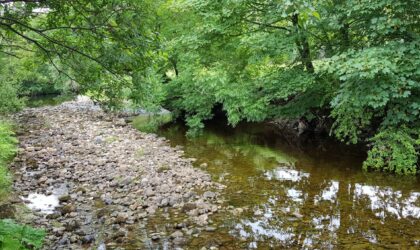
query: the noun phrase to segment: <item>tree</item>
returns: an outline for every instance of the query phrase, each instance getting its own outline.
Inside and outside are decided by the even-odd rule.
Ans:
[[[116,105],[130,89],[136,88],[140,83],[133,80],[145,80],[136,76],[144,73],[153,57],[151,50],[155,48],[156,42],[152,22],[153,1],[117,1],[69,1],[55,0],[49,1],[37,0],[16,1],[6,0],[0,2],[0,51],[4,54],[19,58],[23,52],[30,52],[36,57],[40,56],[49,63],[61,74],[81,84],[82,92],[90,91],[94,97]]]
[[[278,118],[299,118],[317,122],[328,117],[334,122],[331,132],[341,140],[351,143],[371,140],[371,149],[364,168],[382,169],[400,173],[414,173],[418,172],[419,136],[419,40],[419,9],[414,1],[384,0],[373,3],[369,1],[294,1],[282,0],[260,1],[256,0],[220,1],[195,0],[191,1],[176,1],[166,6],[168,13],[190,17],[175,25],[169,23],[166,35],[167,53],[176,59],[176,75],[167,86],[169,95],[168,105],[181,113],[185,113],[190,132],[196,133],[205,126],[202,121],[212,117],[212,109],[220,103],[226,111],[230,124],[234,125],[242,120],[255,121]]]

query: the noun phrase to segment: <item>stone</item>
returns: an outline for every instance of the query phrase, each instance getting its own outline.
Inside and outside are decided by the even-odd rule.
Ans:
[[[122,223],[126,223],[126,221],[127,221],[129,217],[127,213],[119,213],[116,218],[115,221],[115,223],[122,224]]]
[[[52,233],[56,236],[61,236],[65,233],[63,232],[67,229],[64,227],[59,227],[57,228],[53,228]]]
[[[82,237],[82,243],[87,244],[89,244],[95,241],[95,239],[94,235],[84,235],[86,236]]]
[[[205,228],[205,231],[209,232],[213,232],[217,230],[215,229],[217,228],[209,226]]]
[[[58,198],[60,202],[67,202],[71,199],[70,196],[71,195],[63,195]]]
[[[46,219],[53,220],[58,218],[62,215],[59,213],[55,212],[51,214],[48,214],[46,217]]]
[[[176,231],[169,236],[172,238],[182,237],[183,235],[182,231]]]
[[[165,207],[169,205],[169,199],[167,198],[163,198],[161,202],[160,201],[160,206],[163,207]]]
[[[175,248],[185,241],[189,226],[208,225],[207,214],[212,212],[219,194],[208,190],[215,190],[222,186],[211,181],[210,175],[192,166],[191,161],[182,157],[183,152],[179,147],[171,148],[167,141],[155,135],[140,132],[134,129],[112,113],[105,113],[97,106],[86,100],[78,100],[57,106],[23,110],[18,116],[18,121],[28,127],[31,133],[24,132],[20,139],[22,147],[19,151],[13,166],[16,171],[15,188],[19,196],[27,196],[33,192],[53,194],[58,193],[54,189],[63,184],[65,191],[59,198],[60,206],[54,214],[46,215],[35,212],[34,225],[45,228],[50,233],[45,242],[45,249],[80,249],[93,243],[99,227],[114,245],[109,247],[117,247],[119,242],[126,242],[126,229],[130,227],[135,233],[141,226],[144,231],[151,216],[159,209],[170,225],[174,216],[179,218],[189,211],[192,216],[186,222],[173,226],[176,230],[171,237]],[[162,232],[149,236],[155,240],[162,239],[166,233]],[[191,229],[191,235],[196,235],[199,231]],[[114,240],[113,236],[115,231],[119,232]],[[49,126],[44,126],[47,119]],[[35,172],[32,176],[29,170]],[[170,213],[168,207],[173,208]]]
[[[76,230],[76,229],[80,227],[80,225],[78,221],[75,220],[71,220],[67,222],[64,226],[66,230],[67,231],[71,232]]]
[[[68,204],[60,208],[60,210],[62,214],[63,215],[76,211],[76,210],[75,206],[71,204]]]
[[[216,197],[216,193],[210,191],[206,191],[203,195],[204,198],[207,199],[214,199]]]
[[[151,239],[155,241],[159,240],[161,237],[160,233],[152,233],[150,236]]]
[[[148,197],[154,196],[155,194],[155,193],[152,188],[147,188],[145,191],[145,195]]]

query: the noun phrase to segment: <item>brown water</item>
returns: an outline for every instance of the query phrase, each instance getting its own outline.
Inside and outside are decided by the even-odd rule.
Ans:
[[[214,124],[208,126],[202,136],[191,140],[184,138],[185,127],[177,124],[161,129],[159,134],[167,138],[173,146],[182,145],[187,156],[197,159],[197,165],[212,174],[213,178],[227,186],[223,194],[227,204],[236,208],[236,213],[220,213],[211,219],[221,228],[213,232],[206,232],[188,242],[189,248],[194,249],[206,246],[217,246],[221,249],[229,249],[330,248],[374,249],[381,248],[415,249],[420,248],[420,182],[418,178],[395,176],[379,173],[368,173],[361,170],[361,164],[366,154],[356,147],[348,147],[330,140],[317,138],[288,138],[281,135],[273,127],[266,125],[243,124],[234,129],[221,125]]]

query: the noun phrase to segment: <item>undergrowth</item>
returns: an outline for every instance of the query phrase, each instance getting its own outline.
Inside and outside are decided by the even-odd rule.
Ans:
[[[43,230],[33,228],[29,226],[17,224],[12,220],[8,219],[0,220],[0,249],[5,250],[14,250],[37,249],[41,249],[42,245],[45,235],[45,231]]]

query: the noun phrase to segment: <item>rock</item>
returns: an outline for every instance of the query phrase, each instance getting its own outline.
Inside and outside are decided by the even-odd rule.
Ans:
[[[197,205],[194,203],[189,203],[185,204],[182,208],[182,210],[184,213],[192,210],[197,208]]]
[[[70,204],[69,204],[67,205],[66,205],[60,208],[61,214],[64,215],[75,211],[76,210],[74,205]]]
[[[45,183],[48,179],[48,177],[47,176],[43,176],[39,178],[38,183],[43,184],[41,183]]]
[[[68,202],[70,199],[70,195],[63,195],[58,198],[60,202]]]
[[[55,212],[51,214],[48,214],[46,217],[46,219],[53,220],[58,218],[62,215],[59,213]]]
[[[176,231],[169,236],[172,238],[183,237],[183,233],[180,231]]]
[[[173,239],[174,246],[175,245],[177,246],[184,245],[186,240],[185,239],[184,237],[177,237]]]
[[[151,215],[153,215],[156,211],[157,208],[154,206],[150,206],[152,207],[148,207],[146,210],[147,213]]]
[[[124,237],[127,235],[127,231],[125,229],[121,228],[119,229],[118,230],[115,234],[114,234],[112,238],[115,239],[119,238]]]
[[[216,193],[210,191],[206,191],[203,195],[204,198],[207,199],[214,199],[216,197]]]
[[[107,215],[107,210],[105,209],[98,209],[96,212],[97,217],[100,218],[101,218]]]
[[[155,194],[155,193],[152,188],[149,188],[145,190],[145,195],[148,197],[154,196]]]
[[[124,119],[119,119],[115,121],[114,124],[118,126],[126,126],[127,125]]]
[[[203,226],[207,225],[208,223],[208,216],[207,214],[203,214],[199,216],[194,218],[195,221],[198,225]]]
[[[59,227],[57,228],[53,228],[52,233],[56,236],[61,236],[65,233],[63,232],[67,229],[64,227]]]
[[[97,144],[102,144],[104,142],[102,138],[103,137],[97,136],[99,137],[95,137],[94,142]]]
[[[70,244],[70,241],[67,236],[63,236],[58,242],[58,245],[66,245]]]
[[[95,241],[95,239],[94,235],[84,235],[86,236],[82,237],[82,243],[87,244],[89,244]]]
[[[169,199],[167,198],[166,198],[162,199],[162,201],[160,202],[160,206],[163,207],[165,207],[169,205]]]
[[[127,213],[119,213],[116,218],[115,221],[115,223],[119,224],[126,223],[129,217]]]
[[[231,211],[234,216],[238,216],[242,214],[244,210],[242,209],[244,208],[236,208]]]
[[[75,220],[71,220],[67,222],[64,226],[66,230],[67,231],[71,232],[76,230],[76,229],[80,227],[80,225],[78,221]]]
[[[72,235],[70,238],[70,242],[72,243],[76,243],[77,242],[79,238],[75,235]]]
[[[98,229],[103,230],[105,239],[111,239],[112,247],[118,247],[117,243],[126,242],[127,227],[134,233],[139,229],[146,230],[146,223],[159,207],[168,224],[173,223],[173,217],[184,216],[186,212],[192,216],[184,223],[179,223],[173,227],[177,230],[169,237],[176,248],[186,240],[185,236],[190,232],[189,226],[208,225],[209,221],[207,215],[215,211],[218,193],[208,190],[218,190],[221,186],[211,181],[210,175],[192,166],[193,159],[182,159],[183,151],[178,147],[172,149],[167,141],[153,134],[142,133],[127,125],[125,121],[110,113],[105,113],[88,100],[80,100],[73,102],[68,102],[59,106],[24,110],[16,116],[19,122],[27,127],[19,138],[22,146],[13,164],[16,170],[15,189],[18,194],[25,197],[34,192],[51,195],[65,193],[59,197],[60,206],[55,213],[45,216],[38,212],[33,222],[38,226],[43,227],[51,233],[46,239],[45,249],[80,249],[93,243]],[[150,235],[153,240],[162,239],[166,233],[161,232]],[[200,232],[196,228],[190,233],[194,235]],[[55,190],[63,183],[63,190]],[[170,213],[167,207],[173,207]],[[115,240],[113,232],[117,232]]]
[[[209,226],[205,228],[205,231],[209,232],[213,232],[217,230],[216,229],[215,227],[211,227]]]

